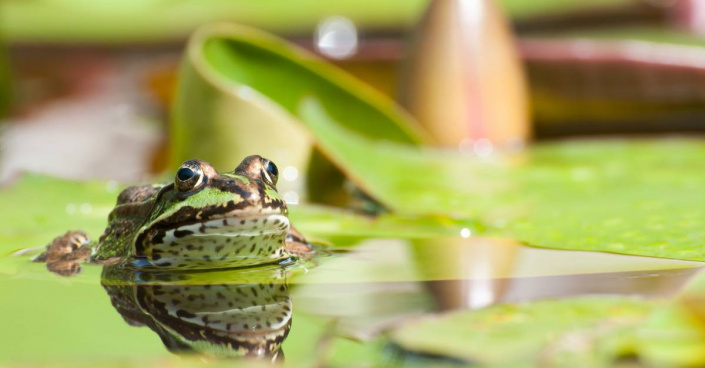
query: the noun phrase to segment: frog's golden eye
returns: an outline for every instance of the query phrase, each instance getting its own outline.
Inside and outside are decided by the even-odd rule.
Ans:
[[[263,171],[263,176],[267,182],[275,186],[278,180],[278,176],[279,172],[277,166],[271,161],[265,158],[262,163]]]
[[[178,191],[185,192],[192,190],[201,186],[204,181],[204,175],[201,166],[196,161],[186,161],[177,171],[175,179],[175,186]]]

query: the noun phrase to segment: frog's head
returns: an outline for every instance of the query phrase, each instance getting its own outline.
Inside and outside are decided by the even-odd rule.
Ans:
[[[136,237],[134,244],[134,254],[140,262],[146,261],[153,266],[185,269],[238,267],[275,262],[289,257],[283,246],[289,226],[287,206],[275,189],[279,171],[274,163],[260,156],[248,156],[233,172],[219,173],[208,163],[198,160],[190,160],[183,163],[177,172],[173,183],[164,186],[157,195],[151,212]]]

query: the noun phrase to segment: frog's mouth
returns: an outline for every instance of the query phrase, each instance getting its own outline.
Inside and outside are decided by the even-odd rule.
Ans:
[[[290,257],[284,248],[289,226],[289,220],[285,214],[273,213],[232,212],[223,215],[213,216],[207,219],[177,223],[172,223],[167,227],[154,227],[140,233],[142,240],[135,243],[135,256],[148,260],[153,266],[186,269],[220,268],[243,267],[272,262]]]

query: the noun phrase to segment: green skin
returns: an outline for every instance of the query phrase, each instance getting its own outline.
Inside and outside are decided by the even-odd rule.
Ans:
[[[267,159],[254,155],[245,158],[234,171],[221,174],[206,162],[195,160],[186,161],[178,171],[174,183],[129,187],[119,194],[116,206],[110,214],[108,227],[95,245],[82,231],[72,231],[54,240],[36,260],[46,262],[49,269],[56,273],[69,276],[80,271],[79,262],[87,260],[94,263],[164,269],[179,269],[183,270],[245,267],[285,261],[293,256],[308,256],[312,250],[299,233],[289,225],[287,207],[275,188],[277,177],[276,166]]]

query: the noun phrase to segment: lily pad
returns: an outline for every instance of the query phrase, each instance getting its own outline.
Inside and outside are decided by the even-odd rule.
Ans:
[[[298,124],[300,129],[306,128],[307,121],[298,111],[301,100],[311,97],[316,98],[328,113],[347,128],[372,138],[412,144],[427,142],[425,134],[412,118],[387,97],[335,67],[304,50],[266,33],[252,28],[227,24],[217,24],[200,29],[190,40],[181,76],[178,95],[174,110],[174,158],[176,162],[192,157],[201,157],[217,165],[225,154],[243,147],[213,147],[208,138],[219,139],[226,126],[239,127],[239,134],[251,136],[262,149],[273,151],[268,147],[273,144],[262,144],[261,139],[272,137],[262,135],[260,130],[271,124],[278,124],[277,129],[292,129],[285,124]],[[232,99],[243,100],[260,109],[260,116],[244,116],[219,114]],[[268,116],[285,114],[289,119],[268,123]],[[284,147],[309,143],[295,141],[294,137],[288,136],[290,143]],[[233,141],[245,146],[245,142]],[[196,142],[191,137],[200,137]],[[279,157],[270,157],[278,162]]]
[[[99,236],[106,225],[108,214],[115,204],[118,193],[118,185],[113,182],[87,182],[81,183],[38,175],[25,175],[0,190],[0,205],[5,209],[0,217],[0,253],[31,247],[43,246],[47,244],[55,237],[61,235],[67,231],[82,229],[87,231],[94,237]]]
[[[515,239],[534,246],[563,249],[605,251],[629,254],[705,261],[705,230],[701,225],[705,220],[705,212],[700,209],[705,201],[705,141],[697,139],[677,139],[574,141],[535,145],[520,155],[497,156],[486,160],[456,154],[368,139],[344,128],[331,119],[313,98],[301,104],[302,114],[306,115],[312,132],[323,151],[361,187],[394,212],[410,214],[451,214],[475,218],[486,225],[489,234]]]
[[[298,109],[302,100],[316,97],[324,110],[347,128],[371,138],[411,144],[427,143],[429,139],[416,122],[390,99],[363,83],[312,54],[283,40],[256,29],[228,24],[217,24],[201,28],[191,37],[181,72],[172,122],[172,167],[189,158],[197,157],[208,161],[217,167],[234,167],[242,158],[255,152],[273,160],[283,167],[291,166],[299,172],[308,172],[309,199],[321,201],[325,198],[346,198],[341,188],[343,178],[326,160],[315,154],[311,156],[312,141],[308,132],[306,117],[302,116]],[[308,161],[316,163],[311,167],[307,167]],[[300,189],[284,187],[284,191]]]
[[[496,365],[520,362],[531,362],[537,366],[550,365],[557,359],[565,359],[565,355],[577,355],[570,359],[580,359],[584,366],[604,366],[606,362],[626,353],[625,347],[600,346],[607,336],[618,334],[627,327],[643,322],[654,308],[653,304],[630,298],[585,298],[553,301],[545,301],[522,305],[504,305],[478,311],[453,313],[412,323],[391,333],[391,340],[403,348],[410,351],[456,358],[466,362],[481,365]]]
[[[85,230],[95,239],[101,234],[107,223],[107,216],[116,202],[119,186],[113,182],[78,182],[38,175],[25,175],[0,191],[0,206],[13,211],[4,211],[0,218],[0,254],[19,250],[24,248],[44,246],[54,238],[69,230]],[[360,215],[343,209],[319,206],[295,205],[290,207],[290,215],[292,222],[309,238],[325,240],[334,237],[397,237],[403,234],[406,238],[457,236],[463,228],[475,233],[480,231],[479,224],[469,220],[439,216],[398,216],[391,214],[376,217]]]
[[[476,234],[484,232],[483,225],[471,219],[445,216],[421,215],[408,215],[387,213],[375,216],[365,215],[336,207],[316,205],[291,205],[290,210],[290,218],[293,224],[310,238],[315,237],[323,238],[324,241],[334,238],[358,239],[371,237],[380,238],[399,238],[412,239],[438,237],[459,237],[463,231]],[[336,247],[341,245],[335,242]]]
[[[390,333],[391,340],[403,349],[411,352],[453,358],[480,366],[559,366],[563,367],[588,366],[610,367],[626,361],[639,361],[651,366],[693,366],[704,363],[702,351],[705,343],[702,335],[678,307],[665,306],[663,302],[623,297],[591,297],[559,300],[550,300],[518,305],[502,305],[482,310],[457,312],[413,322]]]
[[[203,29],[192,39],[175,114],[175,124],[177,155],[203,153],[198,147],[214,147],[213,142],[206,138],[188,144],[184,137],[242,137],[225,128],[245,124],[234,117],[221,114],[214,120],[208,115],[223,110],[230,99],[237,99],[244,106],[255,106],[263,117],[267,113],[288,117],[271,126],[296,125],[310,136],[322,152],[357,185],[396,214],[404,216],[441,216],[475,220],[491,235],[518,240],[530,245],[551,248],[602,251],[693,260],[705,260],[703,248],[705,214],[697,204],[705,202],[705,165],[702,159],[705,149],[704,140],[645,140],[575,141],[538,145],[519,155],[498,155],[485,159],[416,146],[424,140],[411,119],[388,101],[346,75],[282,41],[257,31],[233,26],[219,25]],[[221,151],[215,156],[232,158],[241,156]],[[321,179],[308,183],[316,188],[329,180]],[[219,145],[224,150],[245,148],[237,145]],[[261,149],[280,149],[279,143]]]

